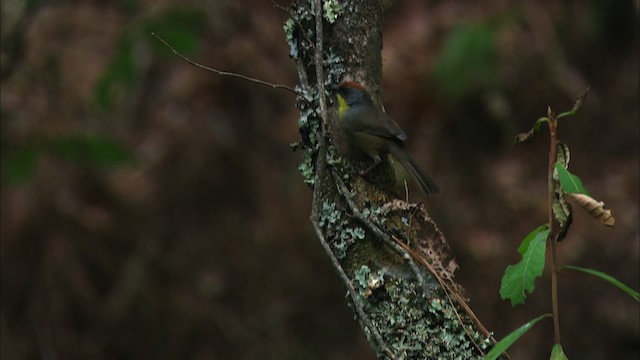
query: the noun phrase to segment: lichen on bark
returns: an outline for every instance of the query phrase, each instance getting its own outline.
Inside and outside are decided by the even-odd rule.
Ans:
[[[456,265],[443,235],[424,207],[399,200],[395,188],[395,176],[389,161],[384,161],[364,179],[355,169],[367,168],[371,161],[366,155],[351,151],[343,138],[335,111],[330,105],[323,115],[319,101],[321,95],[330,101],[330,92],[321,90],[346,80],[357,81],[369,89],[376,105],[382,108],[380,86],[382,78],[382,1],[359,0],[347,2],[325,2],[321,34],[317,32],[314,1],[295,1],[290,12],[292,18],[285,26],[292,56],[297,65],[301,89],[307,96],[299,99],[301,140],[295,147],[305,151],[302,168],[305,179],[313,188],[312,222],[318,236],[348,292],[350,302],[363,329],[379,358],[398,359],[452,358],[467,359],[480,358],[493,343],[490,336],[476,320],[462,299],[461,287],[454,282],[453,275]],[[317,66],[322,66],[324,77],[317,82]]]

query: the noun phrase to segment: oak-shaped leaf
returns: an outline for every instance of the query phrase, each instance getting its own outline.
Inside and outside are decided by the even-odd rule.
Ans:
[[[532,293],[535,288],[534,283],[536,278],[540,277],[543,271],[545,262],[546,240],[549,234],[549,228],[542,226],[534,230],[535,235],[528,235],[523,242],[528,244],[519,246],[519,251],[524,250],[521,261],[516,264],[507,266],[501,282],[500,294],[502,299],[511,301],[512,306],[524,303],[526,296],[526,292]]]

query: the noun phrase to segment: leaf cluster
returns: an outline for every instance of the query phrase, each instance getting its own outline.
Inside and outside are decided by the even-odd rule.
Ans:
[[[547,124],[551,133],[549,176],[549,222],[539,226],[525,237],[518,248],[521,259],[518,263],[507,266],[501,283],[500,292],[502,299],[511,301],[512,307],[524,303],[527,293],[531,294],[535,289],[535,280],[542,276],[547,252],[551,251],[551,257],[555,263],[555,245],[567,237],[573,218],[572,202],[582,208],[592,217],[607,227],[614,227],[615,221],[610,210],[605,208],[603,202],[597,200],[587,191],[580,178],[568,170],[571,157],[569,147],[556,139],[558,120],[575,115],[585,100],[590,88],[587,88],[576,100],[571,110],[556,115],[549,106],[546,117],[539,118],[528,132],[520,134],[515,138],[515,145],[529,143],[535,139],[543,124]],[[543,315],[523,325],[498,342],[485,359],[495,359],[539,321],[548,317],[554,318],[556,335],[556,343],[552,350],[550,359],[567,359],[559,340],[559,326],[557,309],[554,305],[554,313]],[[563,269],[571,269],[592,275],[604,280],[624,291],[636,300],[640,301],[639,293],[609,275],[597,270],[568,265],[560,267],[552,263],[552,276],[556,276],[557,271]],[[557,282],[552,281],[552,301],[557,301]]]

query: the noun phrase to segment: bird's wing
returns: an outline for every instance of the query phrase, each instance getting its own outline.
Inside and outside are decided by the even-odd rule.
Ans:
[[[377,110],[367,109],[361,109],[359,115],[350,117],[351,120],[345,125],[349,127],[351,131],[364,133],[390,139],[403,141],[407,139],[406,134],[402,131],[394,120],[387,114]]]
[[[384,117],[386,126],[390,134],[391,134],[396,138],[402,141],[404,141],[407,139],[407,135],[403,132],[395,121],[395,120],[385,113],[381,113],[380,116]]]

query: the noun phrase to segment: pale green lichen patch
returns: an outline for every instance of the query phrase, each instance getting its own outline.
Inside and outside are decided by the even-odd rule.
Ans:
[[[315,182],[315,170],[321,134],[321,119],[319,105],[319,94],[316,87],[306,86],[303,90],[300,86],[295,89],[305,94],[298,98],[297,105],[300,111],[300,116],[298,122],[301,140],[293,145],[294,150],[303,149],[305,153],[299,168],[304,178],[305,183],[313,186]],[[287,42],[290,48],[290,56],[303,62],[312,64],[314,60],[314,44],[310,43],[315,37],[315,22],[313,14],[304,7],[293,8],[292,18],[288,19],[283,26]],[[324,53],[323,65],[326,76],[324,81],[325,91],[322,95],[330,98],[330,93],[328,89],[342,79],[345,72],[344,61],[336,52],[329,48]],[[341,169],[340,173],[344,174],[345,161],[333,153],[327,153],[331,157],[327,159],[329,165],[337,165]],[[341,8],[340,4],[329,4],[325,3],[325,13],[331,15],[333,20]],[[315,79],[315,74],[307,74],[306,79]]]
[[[324,16],[328,23],[334,23],[341,14],[344,9],[344,5],[340,3],[336,0],[323,0],[323,6]]]
[[[330,244],[335,254],[338,259],[343,259],[346,255],[347,249],[357,241],[365,238],[366,234],[363,228],[356,226],[350,226],[348,219],[344,218],[342,212],[336,208],[336,204],[325,201],[323,204],[322,210],[319,221],[319,225],[323,228],[328,239],[331,239]]]
[[[366,304],[366,312],[378,329],[388,347],[397,359],[480,359],[481,355],[463,328],[453,308],[439,288],[432,293],[425,295],[414,280],[392,276],[382,271],[374,271],[363,265],[354,275],[354,286]],[[480,334],[473,331],[472,326],[466,326],[477,345],[486,350],[491,342]],[[378,349],[381,358],[386,358],[385,354]],[[466,318],[460,309],[459,316]]]

